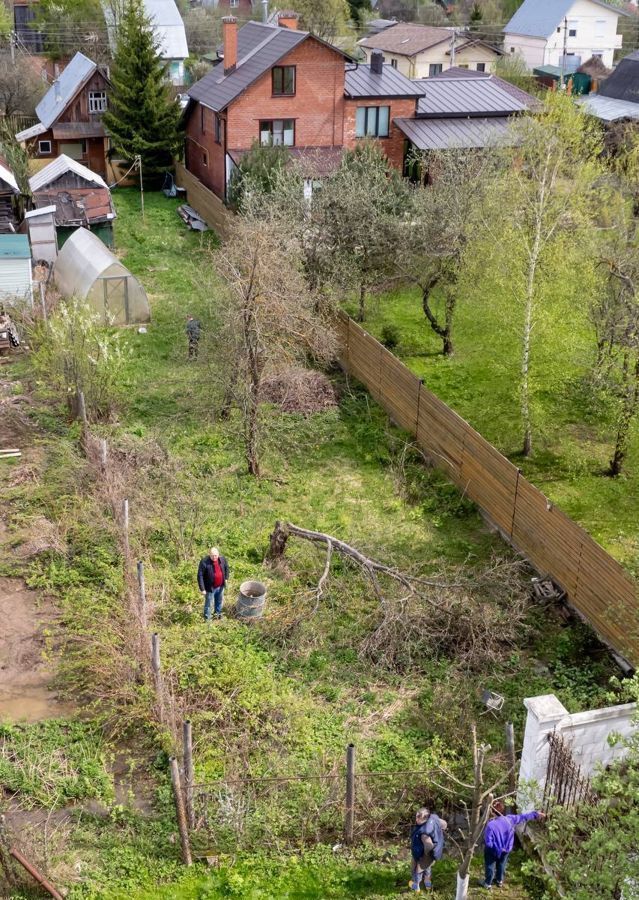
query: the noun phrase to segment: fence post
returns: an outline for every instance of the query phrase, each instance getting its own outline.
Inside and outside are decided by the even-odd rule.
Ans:
[[[346,784],[344,838],[347,845],[351,845],[354,840],[354,830],[355,808],[356,797],[355,794],[355,771],[356,749],[354,744],[349,744],[347,748],[346,759]]]
[[[160,640],[158,632],[152,635],[151,647],[152,649],[151,661],[154,680],[154,685],[156,697],[158,705],[160,723],[164,723],[163,681],[161,669],[160,648]]]
[[[183,863],[187,866],[192,866],[192,859],[184,804],[184,800],[181,789],[179,770],[177,760],[172,756],[170,761],[171,771],[171,777],[179,831]]]
[[[78,416],[82,424],[83,431],[85,434],[88,429],[88,421],[87,416],[85,399],[83,391],[78,391],[77,395],[78,407]]]
[[[101,471],[103,475],[105,474],[107,469],[108,451],[108,447],[106,439],[102,438],[100,441],[100,465]]]
[[[138,561],[137,566],[137,570],[139,590],[140,620],[142,628],[146,631],[147,627],[147,614],[146,597],[144,571],[144,565],[142,561]]]
[[[184,789],[187,819],[190,828],[195,828],[195,817],[193,799],[194,774],[193,763],[192,728],[190,720],[188,720],[183,722],[183,763],[185,784]]]
[[[122,506],[122,518],[123,536],[125,553],[125,557],[128,558],[129,554],[129,500],[124,498]]]
[[[506,745],[509,770],[508,782],[509,784],[509,791],[513,796],[513,808],[515,807],[516,801],[517,781],[518,781],[516,768],[517,762],[516,755],[514,729],[513,724],[509,722],[505,724]]]

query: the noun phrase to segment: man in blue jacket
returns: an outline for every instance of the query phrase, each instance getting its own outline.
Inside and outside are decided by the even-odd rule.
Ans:
[[[412,878],[410,884],[410,889],[419,892],[422,883],[427,890],[432,887],[431,878],[432,864],[442,858],[444,847],[444,833],[448,824],[427,808],[422,808],[416,813],[415,824],[411,832]]]
[[[491,890],[493,883],[498,887],[502,887],[508,858],[514,846],[515,832],[516,826],[534,819],[545,820],[545,814],[535,811],[519,815],[510,814],[505,816],[505,804],[501,801],[496,801],[493,805],[493,817],[486,826],[484,855],[485,869],[485,879],[480,886]]]

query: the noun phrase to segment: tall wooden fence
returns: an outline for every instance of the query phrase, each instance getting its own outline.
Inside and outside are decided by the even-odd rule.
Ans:
[[[227,238],[231,227],[232,215],[220,198],[207,188],[179,162],[176,162],[176,181],[179,186],[186,189],[188,202],[213,230],[223,239]]]
[[[525,555],[541,573],[547,574],[565,590],[573,607],[587,620],[605,643],[634,666],[639,668],[639,602],[637,584],[625,571],[587,532],[568,517],[527,480],[515,466],[449,407],[423,386],[420,379],[376,340],[346,315],[338,320],[342,366],[363,384],[397,424],[415,436],[420,446],[460,489],[479,506],[508,542]]]

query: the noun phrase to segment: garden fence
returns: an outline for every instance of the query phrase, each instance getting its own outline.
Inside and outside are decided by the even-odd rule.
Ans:
[[[573,757],[571,749],[562,736],[556,733],[550,733],[548,737],[550,748],[544,792],[543,808],[546,813],[550,812],[553,805],[558,805],[570,808],[583,804],[594,805],[597,801],[590,779],[585,775]]]
[[[636,583],[626,572],[584,529],[569,518],[523,476],[521,471],[449,407],[425,387],[421,380],[374,338],[343,313],[336,322],[341,349],[340,361],[344,369],[360,381],[384,408],[394,422],[412,434],[425,452],[469,498],[475,502],[508,542],[530,560],[538,571],[551,577],[566,593],[571,604],[612,650],[633,666],[639,665],[639,609]]]

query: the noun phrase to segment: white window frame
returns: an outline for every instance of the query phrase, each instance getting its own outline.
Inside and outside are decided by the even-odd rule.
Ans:
[[[40,140],[38,143],[38,151],[39,155],[51,155],[52,151],[52,140]],[[44,144],[48,145],[48,149],[46,151],[42,148]]]
[[[100,91],[89,91],[88,99],[89,109],[89,114],[96,114],[106,112],[108,105],[107,93],[104,89]]]

